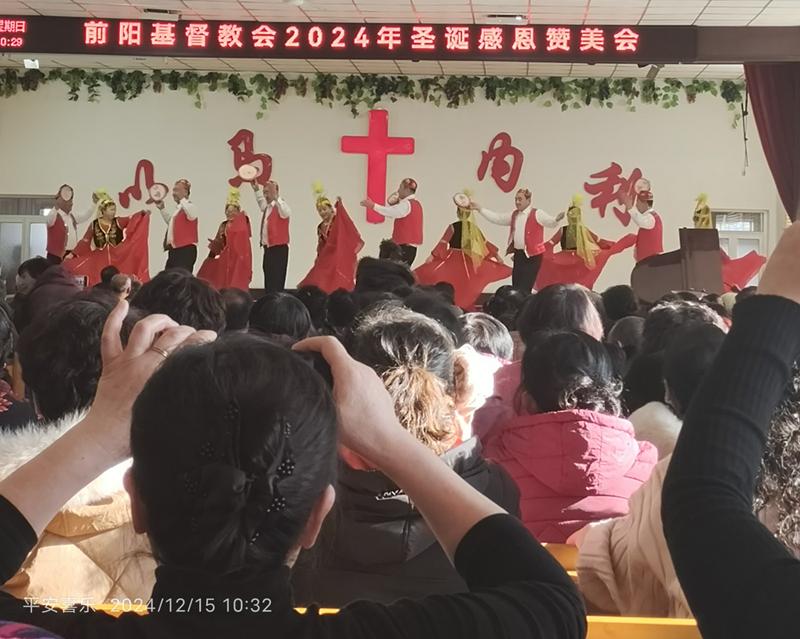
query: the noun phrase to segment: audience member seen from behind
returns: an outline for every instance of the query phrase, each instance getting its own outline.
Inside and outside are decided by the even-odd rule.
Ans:
[[[621,348],[625,356],[625,373],[632,362],[641,349],[644,324],[644,318],[637,316],[628,316],[617,321],[611,328],[607,334],[606,341],[607,344]]]
[[[513,356],[513,340],[506,326],[499,320],[486,313],[473,312],[462,315],[460,321],[464,341],[469,344],[479,353],[493,357],[504,363],[510,362]]]
[[[312,321],[308,310],[301,301],[289,293],[273,292],[265,295],[256,301],[250,311],[249,325],[251,331],[256,331],[260,334],[292,342],[304,339],[312,334],[313,328]]]
[[[249,292],[234,288],[226,288],[220,290],[225,310],[227,332],[247,330],[249,323],[249,316],[253,303],[253,299]]]
[[[538,332],[549,330],[574,330],[581,331],[601,341],[603,337],[603,326],[601,317],[586,288],[572,284],[557,284],[546,287],[534,295],[528,297],[517,318],[517,329],[526,347]],[[483,408],[476,412],[473,424],[476,433],[485,441],[490,429],[498,420],[498,414],[504,418],[508,410],[514,408],[514,399],[521,384],[521,359],[498,370],[495,376],[494,395],[488,400]]]
[[[528,345],[523,360],[522,384],[518,393],[516,410],[509,408],[493,427],[486,448],[487,457],[502,464],[519,485],[522,520],[533,535],[542,542],[564,543],[571,534],[589,522],[627,513],[629,497],[649,476],[657,460],[657,450],[649,443],[636,441],[631,423],[621,417],[620,393],[621,385],[613,376],[612,363],[603,344],[583,333],[556,331],[537,335]]]
[[[627,285],[617,285],[608,288],[601,295],[608,323],[608,329],[621,319],[633,316],[638,316],[640,312],[638,300],[631,286]]]
[[[209,330],[221,332],[225,329],[225,307],[221,294],[205,282],[195,277],[183,268],[176,268],[161,272],[144,285],[132,299],[132,304],[150,314],[164,314],[180,324],[193,327],[198,330]]]
[[[389,477],[375,470],[371,464],[348,453],[340,466],[333,517],[324,531],[318,549],[308,565],[299,566],[294,579],[294,592],[300,605],[318,601],[337,608],[360,598],[389,603],[401,598],[468,591],[466,584],[453,567],[414,503]],[[431,319],[403,308],[391,307],[376,311],[363,318],[352,334],[351,351],[355,358],[373,368],[380,376],[394,403],[394,409],[401,425],[479,492],[515,515],[518,511],[518,490],[506,472],[483,458],[477,439],[461,442],[453,397],[454,345],[449,333]]]
[[[135,527],[149,536],[159,567],[152,603],[156,608],[186,597],[220,606],[238,598],[269,607],[269,614],[160,614],[112,616],[95,610],[81,615],[32,609],[22,600],[0,596],[0,618],[36,624],[67,639],[95,636],[178,636],[383,637],[552,637],[580,639],[587,631],[582,602],[571,580],[544,548],[513,518],[451,471],[435,453],[398,424],[392,400],[373,371],[349,358],[335,338],[314,338],[299,347],[321,351],[333,372],[335,405],[320,376],[296,354],[251,335],[234,335],[214,343],[181,348],[181,344],[211,338],[162,316],[149,316],[136,326],[124,351],[116,337],[126,308],[123,301],[107,323],[104,341],[104,375],[88,417],[30,462],[0,483],[0,581],[14,573],[60,505],[99,472],[116,465],[132,453],[133,465],[128,481]],[[339,443],[392,480],[416,507],[463,578],[468,579],[471,593],[424,597],[386,606],[365,602],[323,618],[315,607],[302,615],[294,609],[289,584],[290,570],[300,549],[312,545],[332,503],[337,447]]]
[[[13,366],[13,357],[17,346],[18,336],[10,316],[5,307],[0,307],[0,433],[9,432],[32,423],[36,421],[36,414],[31,403],[15,396],[11,385],[13,381],[9,374],[9,365]]]
[[[49,266],[43,273],[42,271],[20,305],[15,308],[15,324],[20,334],[33,322],[41,316],[46,317],[54,306],[79,294],[82,288],[76,281],[73,275],[60,265]]]
[[[112,290],[112,281],[114,277],[120,274],[119,268],[113,265],[109,265],[100,270],[100,282],[94,287],[96,288],[108,290]]]
[[[756,520],[751,505],[770,428],[769,418],[789,387],[794,392],[798,384],[792,379],[800,352],[800,287],[800,226],[794,224],[785,231],[762,274],[757,295],[736,304],[732,329],[688,411],[663,485],[662,517],[664,532],[676,571],[702,634],[707,637],[745,638],[751,636],[792,637],[800,620],[795,598],[800,586],[800,562]],[[713,540],[714,570],[708,570],[710,540]],[[796,493],[796,479],[789,491]],[[796,505],[790,517],[797,519]]]
[[[3,589],[15,596],[57,601],[59,605],[70,605],[85,598],[95,604],[126,598],[148,600],[152,587],[154,566],[146,539],[135,534],[131,523],[130,502],[123,489],[123,475],[131,463],[122,460],[68,496],[55,517],[48,521],[38,543]],[[0,432],[0,478],[5,478],[72,429],[93,402],[101,372],[101,332],[115,300],[109,294],[67,302],[55,307],[49,315],[37,319],[20,338],[19,353],[25,382],[43,419],[11,432]],[[133,314],[123,325],[125,336],[134,323]],[[49,481],[43,490],[50,491]]]
[[[18,268],[16,278],[15,294],[12,303],[12,309],[14,313],[15,322],[18,311],[22,306],[25,300],[35,284],[37,279],[49,268],[50,264],[44,257],[35,257],[23,262]]]
[[[354,292],[358,294],[369,293],[393,293],[401,289],[415,286],[415,276],[406,263],[388,259],[378,259],[370,257],[363,257],[357,264]]]
[[[132,279],[129,275],[121,274],[117,274],[112,279],[110,283],[110,291],[119,299],[127,299],[130,297],[132,286]]]
[[[664,403],[665,393],[663,382],[663,350],[668,348],[677,332],[691,326],[714,325],[727,332],[727,327],[720,316],[706,305],[699,302],[679,299],[658,303],[647,313],[642,333],[642,346],[639,354],[631,363],[625,379],[623,397],[625,406],[629,415],[652,401]]]
[[[298,288],[293,294],[298,299],[302,302],[309,312],[314,329],[319,333],[324,332],[326,328],[326,309],[328,296],[323,290],[316,286],[310,285]]]

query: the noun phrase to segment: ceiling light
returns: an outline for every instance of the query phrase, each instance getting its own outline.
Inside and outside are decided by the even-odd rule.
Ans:
[[[526,21],[526,16],[519,14],[487,14],[482,21],[491,24],[519,24]]]
[[[296,7],[302,6],[305,2],[305,0],[284,0],[285,3],[294,6],[298,6]]]
[[[148,20],[165,21],[172,21],[176,22],[180,20],[181,14],[176,10],[169,10],[146,8],[142,10],[143,18]]]
[[[40,64],[38,59],[24,59],[23,64],[24,64],[24,68],[29,69],[40,69]]]

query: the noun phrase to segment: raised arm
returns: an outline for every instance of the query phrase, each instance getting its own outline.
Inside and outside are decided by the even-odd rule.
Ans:
[[[255,183],[253,183],[253,189],[256,201],[259,208],[262,213],[266,212],[268,205],[267,199],[266,198],[261,187]]]
[[[506,226],[510,226],[513,216],[513,212],[505,213],[500,213],[481,207],[476,209],[482,216],[490,222],[499,225]]]
[[[188,219],[193,220],[197,219],[197,209],[196,205],[191,202],[188,199],[184,198],[180,201],[179,207],[184,210]]]
[[[800,622],[797,594],[800,590],[800,565],[753,514],[753,495],[771,417],[786,392],[800,348],[800,227],[796,223],[784,233],[763,274],[758,295],[735,306],[733,326],[712,368],[695,397],[684,422],[664,484],[662,514],[665,535],[679,579],[704,637],[715,639],[733,639],[756,636],[793,637]]]
[[[276,202],[276,208],[280,217],[286,219],[291,216],[291,209],[286,201],[282,198],[278,197],[275,202]]]
[[[536,219],[539,224],[544,227],[553,228],[558,227],[566,215],[562,212],[555,216],[555,217],[540,209],[536,209]]]
[[[50,211],[43,217],[47,226],[48,227],[52,227],[56,220],[58,216],[58,211],[56,207],[54,207],[48,210]]]
[[[150,315],[136,324],[124,352],[121,345],[120,331],[129,306],[123,301],[111,313],[102,336],[103,368],[95,399],[86,417],[67,433],[38,455],[0,482],[0,493],[27,521],[38,536],[67,500],[103,472],[129,457],[130,412],[134,401],[146,381],[164,359],[152,346],[168,353],[188,341],[212,339],[213,334],[179,326],[165,315]],[[0,547],[0,555],[19,551]],[[10,575],[0,574],[0,582],[5,582]],[[0,556],[0,565],[8,565],[7,559]],[[7,522],[0,518],[0,529],[5,528]],[[0,539],[6,535],[0,530]]]
[[[361,606],[372,606],[372,614],[359,617],[359,631],[354,636],[380,636],[385,632],[396,636],[435,639],[440,637],[545,639],[579,639],[585,634],[585,613],[575,586],[560,566],[517,520],[468,484],[428,448],[401,427],[395,415],[393,403],[376,373],[366,366],[354,361],[334,337],[309,338],[294,347],[299,350],[319,351],[330,365],[334,383],[334,396],[340,416],[340,440],[342,444],[392,479],[408,496],[423,516],[442,547],[466,581],[472,593],[428,598],[418,601],[404,601],[385,607],[365,603],[349,606],[334,623],[348,625],[350,610],[356,615]]]
[[[628,210],[635,224],[641,228],[647,230],[653,229],[656,223],[655,218],[651,212],[641,212],[634,207]]]
[[[86,209],[77,213],[74,213],[73,216],[75,218],[76,224],[81,224],[89,220],[94,216],[96,209],[96,204],[93,204]]]
[[[409,199],[405,199],[393,205],[386,205],[374,204],[371,208],[381,215],[388,218],[397,219],[405,217],[411,212],[411,203]]]

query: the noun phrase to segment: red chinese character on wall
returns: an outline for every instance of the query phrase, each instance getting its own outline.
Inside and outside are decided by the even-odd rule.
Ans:
[[[603,52],[605,48],[605,35],[603,30],[599,28],[583,28],[580,32],[580,41],[579,50],[582,52],[592,51]]]
[[[453,27],[449,26],[445,28],[446,50],[457,51],[469,51],[469,27]]]
[[[561,50],[569,53],[571,44],[571,30],[566,27],[549,27],[546,32],[547,45],[546,50],[551,51]]]
[[[391,50],[399,46],[402,42],[401,29],[399,26],[382,26],[378,31],[376,43],[380,46],[384,46]]]
[[[219,45],[223,48],[233,48],[235,47],[242,48],[243,44],[241,37],[244,28],[237,24],[221,24],[219,27],[217,36]]]
[[[88,45],[104,45],[108,43],[108,35],[109,23],[104,21],[91,20],[84,23],[84,42]]]
[[[256,48],[274,48],[277,31],[266,24],[263,24],[253,30],[251,34],[253,42],[253,46]]]
[[[604,217],[608,206],[614,203],[624,206],[625,208],[614,207],[614,213],[624,226],[628,226],[630,222],[630,215],[627,210],[632,205],[636,183],[642,178],[642,171],[636,167],[628,178],[622,176],[622,167],[613,161],[608,168],[591,175],[589,179],[600,180],[594,183],[584,182],[584,191],[593,196],[590,203],[593,208],[597,209],[601,217]]]
[[[535,39],[535,32],[533,27],[516,27],[514,41],[512,45],[512,50],[525,51],[532,51],[536,50]]]
[[[254,134],[251,130],[241,129],[227,142],[233,153],[233,164],[236,175],[229,179],[229,185],[238,188],[244,180],[238,174],[239,169],[244,165],[251,165],[257,169],[257,176],[253,181],[263,185],[270,180],[272,168],[272,158],[266,154],[256,154],[254,150]]]
[[[482,152],[481,159],[477,172],[478,180],[482,181],[485,177],[487,171],[491,164],[491,177],[503,192],[510,193],[516,186],[521,172],[524,159],[522,151],[512,145],[510,134],[501,131],[492,140],[487,151]]]
[[[416,25],[412,27],[411,42],[411,46],[412,50],[434,50],[436,37],[432,26],[418,26]]]
[[[156,46],[174,46],[176,43],[176,27],[175,23],[161,23],[157,22],[152,25],[150,37],[151,45]]]
[[[119,37],[118,41],[120,46],[140,46],[142,43],[142,22],[126,21],[121,21],[119,24]]]
[[[191,48],[206,48],[210,37],[209,25],[205,23],[191,23],[186,26],[185,31],[187,46]]]
[[[501,27],[484,27],[480,29],[478,49],[485,51],[499,51],[503,49],[503,31]]]
[[[638,50],[639,34],[635,31],[626,27],[614,34],[614,38],[617,52],[635,52]]]
[[[18,20],[14,22],[15,26],[15,32],[20,33],[25,33],[27,29],[27,22],[24,20]]]

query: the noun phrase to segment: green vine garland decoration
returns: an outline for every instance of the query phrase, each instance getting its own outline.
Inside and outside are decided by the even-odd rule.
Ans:
[[[733,127],[738,126],[745,89],[744,83],[735,81],[683,80],[672,79],[656,80],[625,78],[500,77],[490,76],[457,76],[421,78],[367,74],[342,76],[324,73],[290,78],[283,75],[207,73],[156,70],[151,72],[118,70],[111,72],[77,69],[31,70],[21,73],[14,69],[6,69],[0,75],[0,96],[11,97],[19,91],[34,91],[42,84],[59,81],[67,86],[69,100],[78,101],[84,91],[89,102],[99,101],[101,87],[106,86],[118,101],[133,100],[148,89],[156,93],[182,90],[189,94],[197,108],[203,107],[203,92],[225,91],[243,102],[256,96],[258,100],[257,118],[261,120],[272,104],[277,104],[291,91],[304,98],[310,91],[317,103],[331,107],[335,104],[347,105],[354,116],[384,101],[396,102],[400,99],[409,99],[457,108],[474,102],[479,95],[499,105],[524,101],[535,102],[547,108],[559,104],[562,111],[595,105],[602,108],[620,106],[635,112],[637,103],[656,104],[666,109],[677,107],[681,97],[693,104],[699,95],[708,94],[722,98],[733,115]]]

